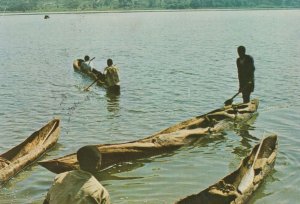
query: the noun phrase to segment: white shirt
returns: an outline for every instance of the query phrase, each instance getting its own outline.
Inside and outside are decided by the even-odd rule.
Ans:
[[[89,64],[89,61],[84,61],[86,62],[82,62],[81,65],[81,69],[86,72],[90,72],[92,68],[91,63],[91,61]]]
[[[54,182],[47,194],[46,199],[50,204],[106,204],[110,204],[110,199],[109,194],[107,191],[99,182],[93,175],[88,172],[80,170],[74,170],[72,171],[66,172],[59,174],[55,177]]]

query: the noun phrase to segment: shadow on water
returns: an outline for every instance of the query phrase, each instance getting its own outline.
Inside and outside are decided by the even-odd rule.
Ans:
[[[103,170],[102,171],[97,173],[95,176],[99,181],[114,180],[127,180],[140,179],[144,177],[136,177],[132,176],[128,177],[122,176],[117,176],[116,174],[132,171],[134,170],[145,166],[145,164],[151,163],[158,159],[162,158],[171,157],[176,154],[175,150],[174,152],[169,152],[159,155],[154,156],[149,158],[143,158],[134,160],[130,162],[125,162],[116,164]]]
[[[115,175],[122,172],[127,172],[132,171],[138,168],[140,168],[144,166],[145,162],[139,161],[135,161],[133,162],[126,162],[119,164],[115,165],[104,170],[96,174],[95,176],[99,181],[114,180],[125,180],[140,179],[144,177],[123,177]]]

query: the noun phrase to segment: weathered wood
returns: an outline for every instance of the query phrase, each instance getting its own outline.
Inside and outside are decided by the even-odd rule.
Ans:
[[[255,114],[258,107],[258,100],[255,99],[246,104],[240,104],[228,106],[188,120],[177,124],[143,139],[125,143],[115,144],[99,144],[97,146],[102,155],[101,168],[103,169],[120,162],[125,162],[140,158],[144,158],[156,155],[162,154],[162,153],[175,150],[185,145],[191,144],[196,140],[211,133],[221,132],[228,127],[228,123],[242,122],[248,120]],[[79,168],[75,153],[70,155],[47,161],[40,161],[39,164],[51,171],[55,173],[59,173]]]
[[[255,175],[253,181],[249,186],[244,193],[238,191],[238,187],[243,177],[249,169],[249,166],[252,166],[256,153],[259,147],[259,144],[255,145],[251,152],[248,156],[243,159],[238,169],[233,172],[216,183],[197,194],[191,195],[184,198],[176,202],[176,204],[241,204],[246,203],[254,192],[259,186],[262,182],[264,178],[268,175],[274,166],[277,153],[277,135],[272,135],[263,139],[261,148],[254,166]]]
[[[35,132],[24,141],[18,145],[12,148],[6,152],[0,155],[0,184],[4,183],[14,176],[20,171],[27,166],[31,164],[43,154],[55,145],[58,139],[60,133],[60,129],[59,125],[60,123],[59,119],[54,119],[39,130]]]

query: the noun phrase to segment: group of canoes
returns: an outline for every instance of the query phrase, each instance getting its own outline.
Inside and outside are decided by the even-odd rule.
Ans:
[[[125,143],[111,144],[103,144],[95,145],[101,154],[102,159],[101,164],[101,169],[107,168],[113,165],[120,163],[153,156],[167,152],[173,151],[183,146],[192,144],[205,136],[224,131],[232,126],[227,124],[236,124],[245,123],[256,115],[259,102],[257,99],[252,99],[249,103],[245,103],[229,105],[179,123],[145,138]],[[241,162],[239,167],[233,172],[207,188],[200,192],[186,197],[177,199],[176,203],[181,204],[203,203],[222,204],[229,203],[234,204],[241,203],[245,203],[262,182],[262,181],[271,170],[274,164],[277,152],[277,135],[271,135],[263,138]],[[57,143],[60,132],[60,119],[54,119],[39,130],[35,132],[23,142],[15,147],[0,155],[0,183],[3,184],[27,166],[32,164]],[[55,173],[60,173],[80,168],[75,153],[58,158],[50,160],[39,161],[38,164]]]

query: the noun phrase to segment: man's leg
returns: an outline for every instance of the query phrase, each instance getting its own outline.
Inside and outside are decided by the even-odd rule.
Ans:
[[[250,96],[251,92],[247,90],[247,91],[242,92],[243,98],[243,103],[248,103],[250,100]]]

